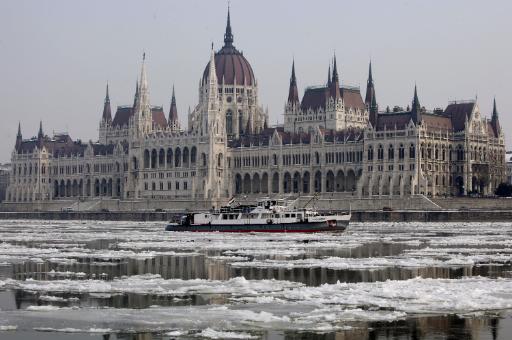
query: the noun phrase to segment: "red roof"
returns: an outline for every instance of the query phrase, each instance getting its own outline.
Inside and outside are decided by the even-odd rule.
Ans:
[[[330,89],[327,87],[315,87],[306,89],[301,104],[301,108],[304,112],[310,108],[313,110],[317,110],[320,108],[325,109],[326,102],[330,95]],[[350,109],[359,109],[364,111],[366,107],[364,103],[359,89],[340,86],[340,94],[344,102],[345,107]]]
[[[232,85],[236,84],[241,85],[248,84],[246,85],[254,86],[256,82],[254,74],[251,66],[245,57],[233,46],[224,46],[220,51],[215,54],[215,61],[216,73],[218,81],[218,84],[222,84],[223,80],[225,85]],[[209,71],[210,63],[208,62],[203,73],[202,81],[204,85],[207,83]]]
[[[120,127],[127,126],[130,118],[133,114],[133,107],[129,106],[121,106],[117,108],[116,113],[112,122],[112,126],[116,127]],[[162,107],[151,107],[153,123],[163,129],[167,126],[167,121]]]

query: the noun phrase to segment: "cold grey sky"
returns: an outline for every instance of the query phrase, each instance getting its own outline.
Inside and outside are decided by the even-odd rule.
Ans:
[[[231,15],[235,46],[242,51],[251,64],[258,80],[260,105],[269,107],[271,124],[281,121],[287,94],[292,58],[295,58],[300,93],[308,86],[326,82],[328,64],[335,50],[343,84],[361,86],[364,95],[369,62],[372,58],[379,107],[408,105],[412,99],[414,83],[418,85],[420,102],[428,108],[445,107],[450,100],[477,98],[481,111],[490,117],[494,95],[497,101],[501,123],[505,130],[508,147],[512,147],[512,102],[511,98],[512,28],[512,0],[428,0],[323,1],[269,0],[248,1],[232,0]],[[222,46],[227,7],[226,0],[153,1],[101,0],[76,1],[60,0],[1,0],[0,5],[0,100],[2,123],[0,127],[0,162],[9,161],[20,120],[24,139],[36,135],[39,121],[43,121],[45,133],[68,131],[73,138],[97,140],[106,82],[109,81],[112,106],[132,103],[136,78],[139,72],[142,54],[146,50],[151,103],[163,106],[168,114],[172,85],[175,84],[180,121],[185,125],[187,108],[197,103],[198,82],[209,59],[211,41],[217,50]]]

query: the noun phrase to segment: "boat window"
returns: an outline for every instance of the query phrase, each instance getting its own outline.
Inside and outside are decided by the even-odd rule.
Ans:
[[[296,214],[291,214],[291,217],[294,217],[292,218],[296,217]]]

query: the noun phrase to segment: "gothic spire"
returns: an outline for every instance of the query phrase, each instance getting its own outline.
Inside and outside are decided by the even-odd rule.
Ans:
[[[227,23],[225,32],[224,36],[224,40],[225,46],[232,46],[233,42],[233,36],[230,21],[230,8],[228,5]]]
[[[42,124],[42,121],[40,121],[40,124],[38,134],[38,139],[42,139],[44,136]]]
[[[21,124],[19,121],[17,136],[16,135],[15,149],[18,150],[21,145],[22,141]]]
[[[112,121],[111,110],[109,94],[109,89],[108,84],[107,82],[106,89],[106,94],[104,102],[104,106],[103,110],[102,119],[107,122],[111,122]]]
[[[493,106],[492,119],[498,119],[498,113],[496,104],[496,100],[494,97]]]
[[[209,79],[210,85],[215,84],[217,84],[217,78],[215,60],[215,55],[213,43],[212,43],[210,60],[209,67],[209,73],[208,77]],[[215,94],[210,94],[213,95]]]
[[[498,112],[496,103],[496,99],[494,97],[493,105],[493,109],[491,121],[491,124],[493,128],[495,135],[495,137],[498,137],[500,133],[501,129],[498,117]]]
[[[178,122],[178,114],[175,96],[175,91],[174,86],[173,84],[172,92],[172,96],[170,109],[169,113],[168,124],[171,126],[175,126]]]
[[[336,55],[334,55],[333,66],[332,76],[330,88],[330,96],[336,99],[341,97],[340,90],[340,86],[337,68],[336,57]]]
[[[144,52],[142,61],[140,77],[136,94],[135,106],[134,111],[136,113],[141,113],[142,115],[146,114],[150,114],[149,95],[148,87],[148,83],[145,64],[145,58],[146,54]]]
[[[417,90],[417,86],[415,85],[414,91],[414,95],[413,99],[412,106],[411,110],[412,118],[415,124],[420,123],[421,121],[421,106],[418,97]]]
[[[368,83],[369,83],[373,84],[372,69],[372,64],[370,59],[369,66],[369,72]]]
[[[328,87],[332,86],[331,85],[331,67],[329,63],[328,71],[327,86]]]
[[[136,83],[134,99],[133,107],[135,107],[136,104],[138,99],[139,93],[139,84],[138,84],[139,82],[137,77]]]
[[[333,67],[332,82],[338,82],[339,84],[339,79],[338,75],[336,59],[336,55],[334,55],[333,63]]]
[[[366,94],[365,99],[365,103],[369,110],[370,110],[371,107],[375,96],[376,96],[375,90],[372,73],[372,65],[370,60],[369,67],[369,72],[368,76]]]
[[[292,71],[290,81],[289,90],[288,103],[297,103],[299,102],[299,98],[297,84],[295,72],[294,60],[293,59],[292,66]]]

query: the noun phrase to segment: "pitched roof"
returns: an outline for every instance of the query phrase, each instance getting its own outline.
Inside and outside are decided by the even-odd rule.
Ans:
[[[311,87],[307,88],[303,96],[301,104],[301,108],[304,112],[309,109],[316,110],[320,108],[325,109],[326,102],[330,95],[330,89],[327,87]],[[359,89],[351,87],[340,86],[340,94],[344,102],[345,107],[351,109],[356,109],[365,110],[366,107],[363,100]]]
[[[399,112],[397,113],[379,113],[377,117],[377,123],[375,129],[380,130],[388,129],[388,130],[397,128],[398,129],[405,129],[405,128],[411,119],[411,112]]]
[[[112,122],[112,127],[120,127],[127,126],[129,122],[130,117],[132,117],[133,113],[133,106],[118,106],[116,113]],[[167,121],[162,107],[152,107],[151,110],[153,123],[162,128],[163,130],[167,125]]]
[[[444,112],[447,116],[451,117],[451,119],[454,131],[460,131],[464,130],[466,118],[470,119],[469,118],[475,106],[475,102],[466,102],[458,103],[454,102],[454,103],[449,104],[446,108]]]

